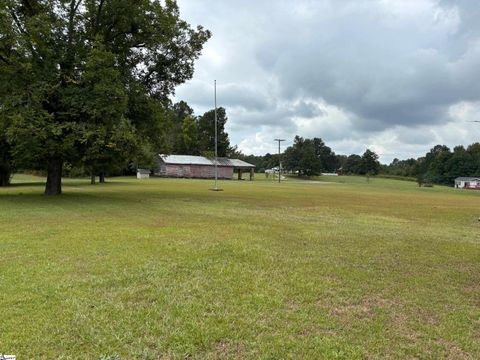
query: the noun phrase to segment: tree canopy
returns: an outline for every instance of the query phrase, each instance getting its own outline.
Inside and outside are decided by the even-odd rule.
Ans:
[[[360,174],[365,175],[374,175],[378,174],[380,168],[380,164],[378,160],[379,156],[374,152],[367,148],[361,158],[360,169]]]
[[[1,158],[0,171],[4,171],[3,164],[14,163],[47,169],[46,194],[61,194],[61,176],[64,163],[84,162],[93,169],[114,159],[127,159],[148,151],[153,131],[164,118],[162,107],[177,86],[193,76],[194,64],[211,33],[200,26],[193,30],[180,16],[176,1],[142,0],[0,0],[0,71],[2,104],[0,108],[0,125],[5,131],[5,142],[12,148],[1,147],[11,159]]]
[[[283,156],[284,160],[284,168],[288,171],[292,171],[304,176],[318,175],[322,172],[326,172],[335,171],[339,166],[335,154],[320,138],[306,139],[297,135],[294,140],[294,144],[286,149]]]
[[[200,152],[206,155],[210,155],[214,153],[215,145],[215,110],[213,109],[203,114],[198,120],[198,124],[199,142]],[[217,110],[217,134],[218,142],[217,140],[218,156],[222,157],[228,156],[230,149],[231,151],[229,136],[225,129],[228,118],[227,117],[225,108],[219,107]]]

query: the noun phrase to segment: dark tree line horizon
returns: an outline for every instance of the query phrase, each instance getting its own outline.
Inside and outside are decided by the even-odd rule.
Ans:
[[[162,147],[159,148],[161,153],[170,154],[176,154],[199,155],[209,157],[214,157],[215,141],[215,109],[208,110],[202,115],[195,115],[193,109],[184,101],[180,101],[172,105],[165,123],[165,140]],[[228,119],[225,107],[217,107],[217,149],[219,157],[230,157],[238,154],[236,146],[231,146],[229,136],[225,128]]]
[[[381,167],[376,153],[367,148],[362,156],[354,154],[349,156],[336,154],[331,148],[327,146],[321,138],[304,138],[297,135],[294,139],[292,146],[287,147],[280,156],[282,163],[282,170],[302,176],[316,176],[322,173],[331,173],[340,170],[345,174],[370,175],[374,175],[378,174]],[[262,156],[250,155],[245,155],[241,154],[239,157],[244,160],[256,165],[256,170],[261,172],[279,166],[279,155],[268,153]]]
[[[302,176],[320,175],[322,173],[340,171],[346,175],[387,175],[415,180],[420,184],[429,183],[448,185],[453,186],[454,179],[461,176],[474,177],[480,177],[480,143],[473,143],[465,147],[461,145],[454,147],[453,151],[446,145],[436,145],[423,156],[416,159],[412,158],[404,160],[395,159],[389,164],[380,164],[376,153],[367,148],[362,156],[357,154],[345,155],[336,154],[320,138],[306,139],[296,135],[293,145],[287,148],[281,155],[283,167],[286,171]],[[250,155],[240,155],[242,159],[256,165],[258,171],[264,171],[278,166],[279,162],[278,154],[268,153],[262,156]]]
[[[430,149],[425,155],[416,159],[411,158],[406,160],[400,160],[395,158],[389,165],[383,165],[382,170],[385,174],[397,176],[416,178],[419,184],[426,183],[433,183],[453,186],[454,179],[458,177],[480,177],[480,143],[476,142],[467,146],[466,148],[462,145],[455,146],[452,151],[448,146],[439,144]]]

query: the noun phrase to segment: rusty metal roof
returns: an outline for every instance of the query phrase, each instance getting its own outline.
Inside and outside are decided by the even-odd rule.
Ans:
[[[255,168],[255,165],[251,164],[239,159],[229,159],[230,163],[235,167],[242,168]]]
[[[229,159],[225,157],[218,157],[216,162],[217,164],[217,166],[224,166],[229,167],[234,166],[230,163],[230,159]],[[215,164],[215,159],[212,159],[211,161],[214,166]]]
[[[159,154],[160,158],[167,164],[188,165],[200,165],[215,166],[215,160],[206,158],[202,156],[182,155],[171,155]],[[255,166],[253,165],[238,159],[231,159],[223,157],[219,157],[217,160],[217,166],[222,166],[240,168],[254,168]]]
[[[180,155],[168,155],[160,154],[159,156],[161,157],[164,162],[168,164],[191,165],[214,165],[212,161],[207,158],[202,156]]]

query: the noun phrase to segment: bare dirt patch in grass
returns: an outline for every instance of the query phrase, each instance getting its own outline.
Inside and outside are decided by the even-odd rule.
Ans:
[[[446,349],[446,359],[451,360],[474,360],[475,358],[470,354],[465,351],[459,346],[453,342],[442,339],[441,339],[437,341],[437,344]]]
[[[330,312],[335,316],[342,317],[369,318],[372,318],[378,310],[385,309],[391,309],[400,305],[400,302],[397,300],[387,299],[380,297],[371,296],[367,296],[356,302],[342,302],[334,305]]]
[[[206,357],[209,359],[241,359],[245,358],[245,348],[242,344],[234,343],[223,340],[216,342],[212,354]]]

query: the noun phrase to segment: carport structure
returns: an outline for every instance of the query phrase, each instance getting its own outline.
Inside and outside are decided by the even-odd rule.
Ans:
[[[228,160],[233,167],[235,173],[236,171],[238,175],[238,180],[242,180],[244,178],[242,177],[244,172],[249,172],[249,180],[253,182],[254,178],[255,165],[253,165],[244,161],[237,159],[228,159]]]

